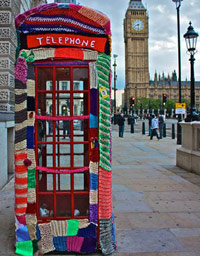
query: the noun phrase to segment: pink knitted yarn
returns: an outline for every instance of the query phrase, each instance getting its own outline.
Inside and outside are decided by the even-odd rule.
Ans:
[[[17,59],[17,63],[15,67],[15,79],[17,79],[21,81],[25,84],[27,81],[27,69],[26,60],[24,58],[20,57]]]
[[[69,251],[76,252],[80,252],[81,250],[81,249],[84,239],[83,237],[72,236],[68,236],[70,237],[67,237],[67,250]]]

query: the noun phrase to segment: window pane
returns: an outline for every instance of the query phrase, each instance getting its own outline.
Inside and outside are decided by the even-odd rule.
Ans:
[[[56,68],[56,90],[70,90],[70,68],[60,67],[62,68]]]
[[[71,165],[71,156],[69,155],[65,155],[57,154],[56,157],[56,167],[64,167],[62,168],[66,167],[70,167]]]
[[[73,123],[73,127],[74,127],[73,131],[74,135],[74,141],[88,141],[88,137],[89,125],[89,120],[74,120]]]
[[[70,108],[70,94],[68,93],[56,93],[56,115],[59,116],[69,116],[71,115]]]
[[[88,144],[74,144],[74,167],[79,167],[88,166],[89,162],[88,157]]]
[[[56,203],[57,217],[71,217],[71,195],[57,195],[56,198]]]
[[[53,167],[53,145],[39,144],[38,147],[38,164],[39,166],[48,167]]]
[[[49,174],[44,172],[39,172],[38,177],[38,186],[39,192],[52,192],[53,190],[53,174]]]
[[[52,116],[53,105],[52,94],[50,93],[47,94],[43,93],[38,93],[38,113],[37,113],[38,115],[47,116]]]
[[[57,142],[61,141],[65,142],[63,141],[69,142],[70,140],[70,123],[73,121],[64,120],[62,121],[56,121],[56,140]]]
[[[73,90],[88,90],[88,68],[74,68],[73,71]]]
[[[53,77],[53,68],[39,68],[37,69],[38,75],[38,90],[53,90],[53,83],[52,85]]]
[[[79,156],[75,155],[74,156],[74,167],[84,167],[84,156],[82,155],[77,155]]]
[[[74,215],[77,216],[88,216],[89,214],[89,196],[88,194],[84,195],[86,194],[81,195],[83,194],[76,194],[78,195],[74,195]]]
[[[73,96],[73,115],[76,116],[88,115],[88,93],[74,93]]]
[[[39,195],[39,213],[40,217],[52,217],[54,214],[54,208],[53,195]]]
[[[69,174],[57,174],[56,177],[56,190],[59,191],[67,191],[71,190],[71,175]]]

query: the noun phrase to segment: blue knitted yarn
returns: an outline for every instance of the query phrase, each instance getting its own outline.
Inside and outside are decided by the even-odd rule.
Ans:
[[[96,225],[91,223],[87,228],[85,228],[79,229],[77,236],[82,237],[91,237],[96,238],[96,227],[97,229]]]
[[[54,246],[57,251],[66,251],[67,249],[67,238],[66,236],[64,237],[55,237],[53,238],[53,242]]]
[[[98,188],[98,175],[96,174],[91,173],[90,176],[90,189],[93,190],[97,190]]]
[[[27,126],[27,148],[30,149],[34,149],[34,127],[32,126]]]

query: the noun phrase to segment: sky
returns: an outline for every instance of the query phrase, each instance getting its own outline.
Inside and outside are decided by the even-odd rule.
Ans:
[[[178,50],[177,41],[177,12],[175,3],[170,0],[142,0],[142,1],[147,9],[149,17],[149,67],[150,79],[153,79],[155,71],[161,74],[164,72],[166,77],[174,71],[172,70],[178,70],[178,58],[177,54]],[[125,85],[125,64],[124,47],[123,24],[123,19],[125,18],[125,14],[129,4],[129,0],[77,0],[77,3],[100,11],[107,15],[111,19],[112,39],[112,56],[117,53],[117,89],[124,89]],[[183,0],[180,10],[180,23],[181,45],[181,63],[182,81],[186,79],[190,80],[190,67],[189,56],[186,49],[186,45],[183,36],[187,31],[190,21],[191,21],[195,31],[200,34],[200,24],[199,20],[200,14],[200,0]],[[195,56],[195,80],[200,82],[200,36],[197,43],[197,52]],[[53,0],[48,0],[49,3],[54,2]],[[113,64],[113,57],[112,62]]]

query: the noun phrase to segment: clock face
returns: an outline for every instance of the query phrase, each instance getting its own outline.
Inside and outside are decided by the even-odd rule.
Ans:
[[[135,31],[139,31],[143,30],[144,26],[144,24],[141,20],[137,19],[132,22],[132,26]]]

